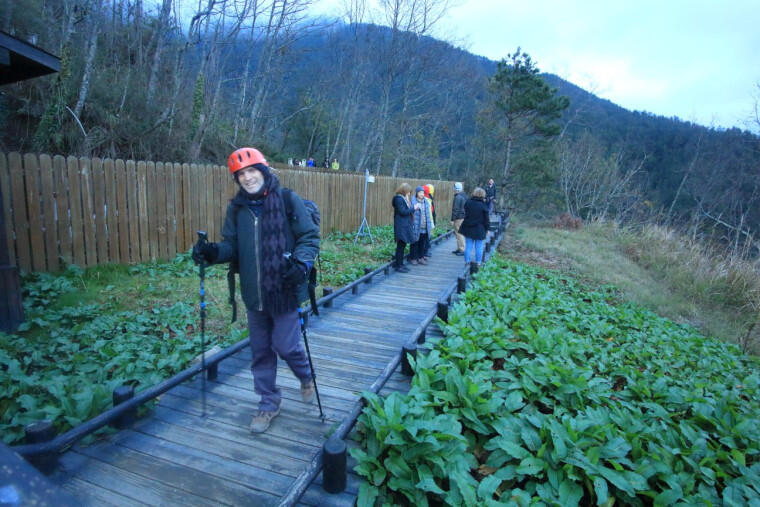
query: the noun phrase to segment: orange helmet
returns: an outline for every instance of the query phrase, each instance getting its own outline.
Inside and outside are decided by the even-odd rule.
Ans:
[[[228,157],[228,167],[231,174],[233,174],[241,169],[260,163],[266,165],[267,162],[262,153],[257,149],[248,147],[244,147],[236,150]]]

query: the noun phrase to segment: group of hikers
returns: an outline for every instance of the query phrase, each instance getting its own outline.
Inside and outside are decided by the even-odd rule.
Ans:
[[[316,162],[314,158],[310,156],[308,159],[293,159],[295,158],[288,159],[288,165],[302,167],[317,167]],[[329,158],[325,157],[322,166],[325,169],[331,169],[336,171],[340,170],[340,164],[337,158],[333,158],[332,162],[330,162]]]
[[[405,248],[410,245],[409,264],[416,265],[425,265],[430,255],[430,239],[436,219],[434,203],[434,185],[417,186],[413,195],[409,183],[402,183],[398,188],[392,200],[394,212],[394,237],[396,244],[393,266],[396,271],[408,272],[409,268],[404,265]],[[474,189],[469,200],[464,192],[462,182],[456,182],[453,187],[454,195],[451,219],[457,241],[457,248],[451,252],[456,255],[464,256],[465,263],[474,262],[480,265],[483,259],[483,246],[490,224],[490,215],[493,211],[496,197],[496,189],[492,178],[485,189],[478,187]]]
[[[307,300],[309,276],[319,251],[320,241],[319,227],[302,198],[292,190],[281,187],[278,178],[271,170],[263,154],[255,148],[239,148],[228,157],[228,169],[240,189],[227,206],[220,243],[200,241],[193,247],[192,258],[199,265],[231,263],[239,274],[241,294],[246,307],[252,357],[251,368],[254,380],[254,390],[261,398],[250,424],[250,432],[264,433],[280,412],[281,392],[276,384],[277,356],[283,359],[300,382],[300,396],[305,403],[312,403],[316,392],[313,372],[301,338],[300,304]],[[435,224],[434,186],[417,187],[412,197],[410,184],[403,183],[393,198],[395,239],[397,244],[394,266],[397,271],[408,271],[403,262],[405,246],[411,245],[410,264],[425,265],[430,254],[430,236]],[[470,249],[475,248],[475,262],[482,262],[483,244],[489,225],[489,213],[486,190],[477,187],[468,201],[461,183],[456,183],[452,221],[457,237],[457,255],[463,255],[465,262],[471,262]]]

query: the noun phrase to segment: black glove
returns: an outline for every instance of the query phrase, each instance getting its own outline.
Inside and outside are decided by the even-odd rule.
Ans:
[[[283,280],[287,285],[298,286],[306,280],[307,268],[305,264],[297,260],[293,260],[288,262],[282,275]]]
[[[196,264],[200,264],[203,262],[210,264],[214,263],[218,256],[218,247],[216,243],[203,242],[199,242],[194,245],[192,252],[192,259]]]

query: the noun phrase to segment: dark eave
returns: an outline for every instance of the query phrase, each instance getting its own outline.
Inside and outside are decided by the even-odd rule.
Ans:
[[[12,36],[0,30],[0,85],[7,84],[60,71],[60,59],[44,51],[37,47]]]

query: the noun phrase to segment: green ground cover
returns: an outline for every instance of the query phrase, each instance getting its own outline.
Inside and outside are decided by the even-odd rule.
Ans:
[[[198,270],[187,251],[169,262],[147,263],[133,266],[107,265],[83,270],[75,266],[59,274],[33,273],[21,277],[26,321],[15,335],[0,333],[0,430],[6,444],[21,444],[25,424],[43,419],[52,419],[59,431],[64,431],[110,408],[112,389],[121,384],[132,384],[138,392],[186,368],[201,352]],[[339,287],[362,275],[364,267],[376,267],[390,259],[393,248],[393,227],[373,227],[374,244],[353,244],[354,234],[332,234],[323,240],[321,283],[326,286]],[[238,291],[237,299],[240,317],[235,324],[230,324],[231,310],[227,302],[226,266],[212,266],[207,271],[206,288],[207,316],[206,349],[216,345],[224,348],[246,337],[244,307]]]
[[[359,506],[403,504],[494,505],[657,505],[681,502],[704,505],[760,505],[760,380],[758,359],[745,355],[735,346],[702,336],[695,328],[663,318],[634,303],[622,301],[613,287],[590,288],[560,273],[496,258],[480,271],[471,287],[450,311],[449,323],[443,326],[445,336],[429,354],[419,357],[409,393],[380,397],[367,393],[368,406],[359,418],[360,447],[351,452],[358,462],[356,471],[368,480],[360,489]]]

